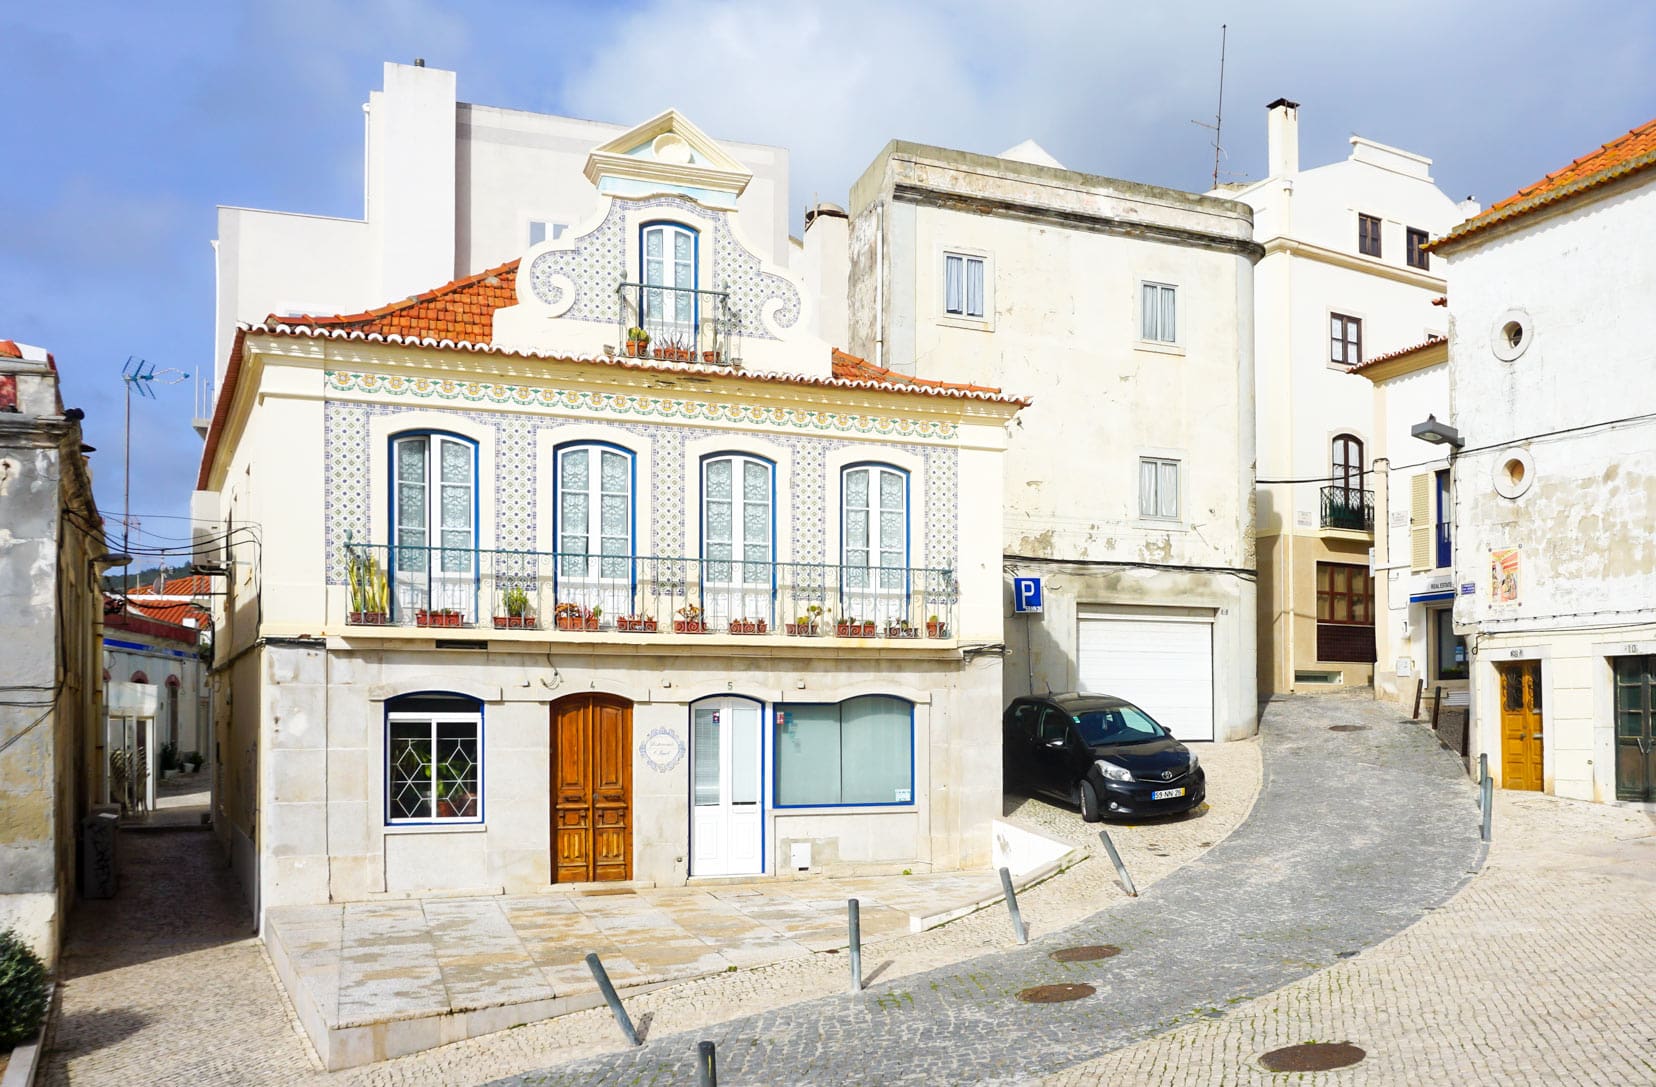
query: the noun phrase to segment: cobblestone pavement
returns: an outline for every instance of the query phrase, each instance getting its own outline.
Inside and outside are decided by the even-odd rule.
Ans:
[[[1120,901],[1063,931],[1039,937],[1027,948],[989,953],[963,963],[900,978],[882,978],[865,993],[795,1004],[693,1032],[651,1037],[644,1046],[515,1078],[511,1084],[663,1084],[692,1082],[695,1042],[703,1037],[718,1044],[721,1081],[731,1084],[858,1084],[1023,1082],[1138,1041],[1275,989],[1393,935],[1448,899],[1480,862],[1474,794],[1456,759],[1441,750],[1427,732],[1368,699],[1323,697],[1279,700],[1269,707],[1262,727],[1264,781],[1251,818],[1206,855],[1162,879],[1136,900]],[[1073,1003],[1023,1004],[1015,996],[1028,986],[1085,982],[1097,995]],[[1121,955],[1094,963],[1057,964],[1049,952],[1078,944],[1114,944]],[[1331,732],[1335,722],[1360,730]]]
[[[1651,1018],[1656,947],[1656,819],[1650,814],[1530,793],[1497,792],[1492,846],[1484,870],[1463,892],[1405,932],[1357,956],[1257,1000],[1228,1009],[1220,1020],[1202,1021],[1052,1076],[1046,1087],[1165,1087],[1246,1087],[1283,1082],[1257,1065],[1260,1053],[1309,1041],[1348,1041],[1367,1051],[1363,1062],[1343,1070],[1295,1077],[1293,1083],[1371,1087],[1463,1083],[1499,1085],[1656,1084],[1656,1025]]]
[[[295,1023],[260,943],[249,936],[252,920],[210,834],[198,831],[124,835],[122,843],[122,891],[115,901],[80,903],[72,923],[66,957],[63,1014],[42,1082],[55,1085],[228,1084],[401,1087],[474,1083],[619,1049],[619,1036],[606,1010],[582,1012],[362,1068],[323,1073]],[[628,1007],[641,1029],[658,1037],[845,991],[848,967],[842,954],[819,954],[781,964],[720,975],[628,998]],[[1249,741],[1200,748],[1209,779],[1209,804],[1191,815],[1136,824],[1110,824],[1111,834],[1142,891],[1228,836],[1246,817],[1259,790],[1260,744]],[[997,906],[924,933],[865,949],[864,973],[885,984],[1010,945],[1006,912]],[[1019,895],[1022,912],[1035,938],[1095,912],[1101,904],[1125,899],[1106,860],[1089,860]],[[1073,810],[1011,796],[1006,816],[1093,852],[1098,846],[1097,831]]]

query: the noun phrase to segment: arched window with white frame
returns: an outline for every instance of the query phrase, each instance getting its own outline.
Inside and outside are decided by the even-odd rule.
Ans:
[[[623,447],[597,441],[562,445],[556,451],[556,537],[558,554],[558,602],[586,609],[587,613],[598,607],[611,616],[629,613],[634,576],[635,507],[634,502],[635,453]]]
[[[477,447],[475,441],[449,433],[429,431],[393,435],[391,518],[397,611],[400,618],[443,615],[457,617],[457,624],[474,622],[477,614]]]
[[[702,462],[703,607],[711,629],[722,632],[732,619],[771,623],[771,601],[775,575],[774,524],[774,464],[763,458],[749,454],[724,453],[707,456]]]
[[[842,619],[873,620],[880,629],[907,618],[907,583],[909,560],[908,473],[891,465],[869,463],[848,466],[841,471],[841,593]]]

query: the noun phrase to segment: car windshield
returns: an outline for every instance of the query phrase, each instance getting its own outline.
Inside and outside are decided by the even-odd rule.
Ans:
[[[1165,730],[1147,715],[1135,707],[1123,704],[1109,707],[1084,710],[1071,716],[1084,742],[1090,746],[1141,743],[1167,736]]]

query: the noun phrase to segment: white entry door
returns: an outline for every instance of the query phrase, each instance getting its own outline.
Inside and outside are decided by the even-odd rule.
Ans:
[[[759,874],[762,870],[761,751],[761,707],[755,703],[734,698],[697,702],[692,708],[691,750],[692,778],[691,876]]]
[[[1139,706],[1182,740],[1213,740],[1213,621],[1206,617],[1136,613],[1131,615],[1083,616],[1080,620],[1078,673],[1080,691],[1119,696]]]

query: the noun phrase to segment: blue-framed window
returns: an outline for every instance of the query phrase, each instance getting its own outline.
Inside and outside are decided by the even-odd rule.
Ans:
[[[775,575],[775,465],[767,459],[746,453],[726,452],[707,455],[702,461],[702,542],[704,606],[709,624],[719,624],[732,619],[769,619]]]
[[[1435,474],[1435,499],[1436,513],[1434,535],[1436,568],[1445,569],[1452,566],[1452,527],[1451,477],[1449,469],[1440,469]]]
[[[873,621],[883,624],[906,616],[907,592],[906,580],[909,563],[909,477],[906,471],[884,463],[858,463],[841,470],[841,514],[842,616]]]
[[[437,430],[418,430],[391,435],[391,561],[397,611],[402,617],[418,610],[454,609],[463,613],[469,622],[476,616],[478,526],[477,443],[471,439]]]
[[[630,579],[635,536],[635,452],[611,443],[587,442],[559,446],[556,451],[556,546],[561,555],[558,575],[563,578],[592,579]]]
[[[774,807],[906,805],[914,803],[914,704],[892,696],[870,695],[827,704],[809,703],[778,704],[774,711],[773,746]]]
[[[643,324],[657,337],[685,337],[693,347],[699,317],[697,304],[699,233],[681,222],[660,221],[641,224],[640,282],[646,285],[643,301]]]
[[[481,823],[483,819],[483,704],[475,698],[446,692],[427,692],[399,697],[386,702],[385,766],[386,798],[385,821],[388,825],[439,823]]]

